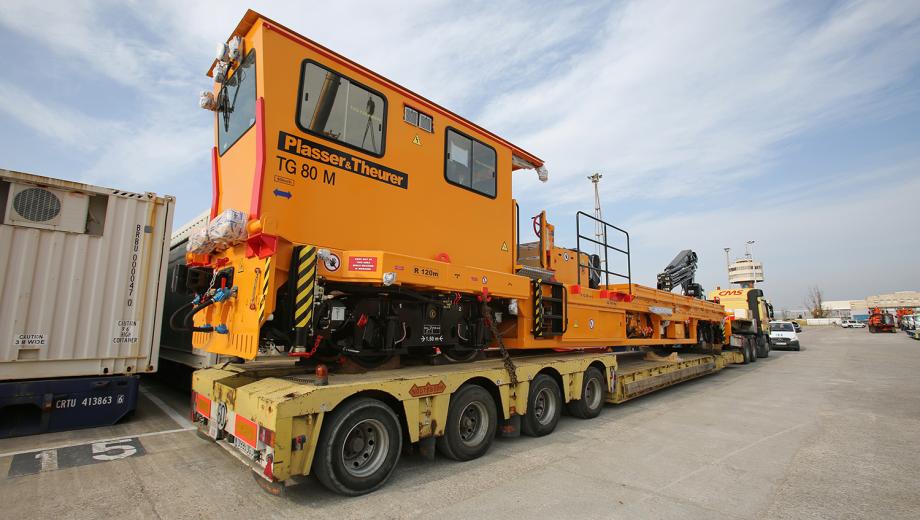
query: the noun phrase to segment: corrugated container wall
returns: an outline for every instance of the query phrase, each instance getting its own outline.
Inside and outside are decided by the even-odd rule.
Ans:
[[[156,371],[166,267],[174,199],[149,193],[138,194],[0,169],[0,350],[0,380],[25,379],[152,372]]]

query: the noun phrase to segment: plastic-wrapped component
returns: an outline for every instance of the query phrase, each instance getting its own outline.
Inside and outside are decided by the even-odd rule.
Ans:
[[[186,248],[188,252],[201,255],[211,253],[214,249],[214,245],[209,238],[208,231],[208,225],[206,224],[194,230],[189,236]]]
[[[240,211],[232,209],[226,209],[213,219],[208,226],[207,232],[209,240],[213,245],[214,250],[221,251],[245,240],[247,236],[246,228],[247,222],[247,215]]]

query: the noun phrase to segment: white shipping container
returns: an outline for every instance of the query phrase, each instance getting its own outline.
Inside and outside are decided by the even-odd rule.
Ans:
[[[151,193],[139,194],[0,169],[0,381],[24,379],[147,373],[156,371],[169,239],[175,198]]]

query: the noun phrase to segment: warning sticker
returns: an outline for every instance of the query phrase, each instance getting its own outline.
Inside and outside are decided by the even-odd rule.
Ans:
[[[350,256],[349,258],[348,271],[365,272],[372,272],[377,270],[377,257],[359,256]]]
[[[47,334],[42,333],[40,334],[19,334],[14,337],[14,346],[21,346],[36,347],[45,346],[47,343]]]
[[[137,327],[137,320],[118,320],[115,325],[112,342],[114,344],[133,344],[138,342]]]

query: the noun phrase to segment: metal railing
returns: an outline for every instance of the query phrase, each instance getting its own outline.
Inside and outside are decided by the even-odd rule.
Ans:
[[[610,285],[609,277],[613,276],[628,280],[630,294],[632,294],[630,250],[628,232],[579,210],[576,215],[577,250],[578,274],[578,284],[581,285],[581,267],[589,268],[589,273],[593,271],[604,274],[604,285]],[[583,264],[581,243],[582,239],[602,247],[603,255],[603,267]],[[627,273],[623,274],[610,270],[609,257],[611,251],[625,255],[627,262]],[[596,239],[582,234],[580,230],[582,217],[590,220],[595,230],[599,227],[603,230]],[[608,244],[608,228],[624,235],[626,240],[626,250]],[[586,253],[589,260],[591,255]]]

